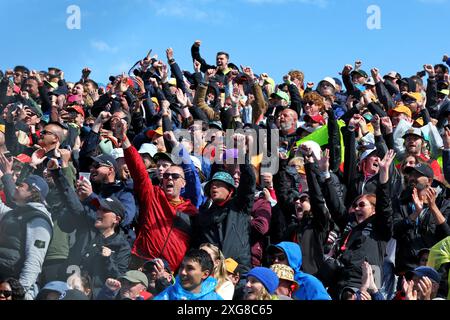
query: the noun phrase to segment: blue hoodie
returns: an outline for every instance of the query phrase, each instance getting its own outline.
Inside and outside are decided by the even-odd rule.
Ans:
[[[217,284],[217,280],[211,277],[206,278],[201,285],[201,293],[193,293],[189,291],[184,290],[181,285],[179,277],[177,275],[176,279],[176,283],[174,285],[167,288],[162,292],[159,295],[155,296],[153,300],[223,300],[223,298],[215,292],[215,288]]]
[[[291,242],[282,242],[274,246],[283,250],[286,255],[288,261],[290,266],[295,272],[294,278],[299,283],[299,288],[293,293],[293,298],[297,300],[331,300],[331,298],[327,292],[321,281],[315,277],[309,274],[305,273],[300,270],[302,263],[302,254],[300,246],[298,244]]]

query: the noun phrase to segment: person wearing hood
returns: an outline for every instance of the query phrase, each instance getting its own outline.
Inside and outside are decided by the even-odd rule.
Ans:
[[[221,296],[214,291],[218,281],[211,276],[214,267],[213,262],[210,256],[206,251],[199,249],[192,249],[187,252],[180,266],[178,275],[175,284],[166,289],[154,298],[154,300],[223,300]]]
[[[267,259],[269,264],[284,264],[290,266],[294,271],[294,279],[298,284],[298,289],[293,293],[292,297],[296,300],[331,300],[331,299],[321,281],[315,277],[302,271],[301,272],[302,262],[302,252],[300,246],[296,243],[284,241],[277,244],[269,246],[267,249]]]
[[[49,191],[48,185],[42,177],[34,175],[30,175],[20,184],[16,188],[13,196],[15,204],[14,208],[10,208],[0,201],[0,278],[7,277],[13,277],[18,279],[26,292],[26,299],[31,300],[36,296],[37,292],[36,282],[42,270],[42,267],[53,232],[53,224],[50,213],[47,208],[45,199]],[[12,171],[12,161],[8,163],[2,154],[0,174],[5,175],[9,175]]]

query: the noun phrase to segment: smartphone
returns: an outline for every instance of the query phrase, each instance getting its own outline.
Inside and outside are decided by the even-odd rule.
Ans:
[[[83,181],[87,181],[87,182],[91,183],[90,180],[90,173],[88,172],[79,172],[79,180]]]

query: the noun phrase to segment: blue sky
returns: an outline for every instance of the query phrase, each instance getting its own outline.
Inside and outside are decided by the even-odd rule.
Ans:
[[[306,80],[317,82],[325,76],[337,76],[343,65],[361,58],[365,71],[376,65],[384,74],[393,69],[407,76],[421,70],[424,63],[439,63],[444,53],[449,53],[447,35],[450,16],[450,0],[230,0],[226,1],[196,0],[16,0],[12,1],[0,1],[0,16],[3,26],[9,26],[8,32],[2,32],[0,48],[0,68],[4,70],[21,63],[32,69],[43,70],[50,66],[56,66],[65,70],[67,80],[77,81],[84,65],[93,69],[92,78],[106,84],[109,75],[126,71],[151,48],[165,60],[165,49],[170,46],[174,48],[175,57],[183,69],[192,70],[190,47],[196,38],[202,40],[201,54],[212,65],[215,60],[215,52],[223,50],[229,52],[233,63],[253,66],[255,73],[267,72],[279,83],[283,75],[292,68],[305,71]],[[67,15],[66,10],[69,5],[78,5],[81,11],[81,30],[69,30],[66,26]],[[369,16],[366,11],[369,5],[378,5],[381,10],[381,30],[369,30],[365,24]]]

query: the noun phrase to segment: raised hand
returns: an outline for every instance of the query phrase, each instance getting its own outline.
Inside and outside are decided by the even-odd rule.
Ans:
[[[431,300],[432,286],[432,282],[428,277],[424,276],[419,280],[417,287],[418,286],[419,289],[418,294],[418,298],[421,300]]]
[[[434,77],[435,75],[435,71],[433,66],[429,64],[425,64],[423,67],[424,69],[427,73],[429,77]]]
[[[436,203],[436,199],[437,195],[435,189],[431,187],[430,187],[428,188],[427,189],[425,195],[427,202],[430,208],[437,208]]]
[[[114,291],[115,292],[120,290],[121,288],[121,282],[118,280],[112,278],[108,278],[105,283],[105,286],[112,291]]]
[[[30,165],[35,168],[42,163],[47,159],[47,156],[45,156],[45,149],[41,148],[33,152],[33,153],[31,157],[31,161]]]
[[[403,286],[403,291],[405,294],[405,300],[417,300],[418,298],[418,294],[417,290],[414,290],[414,282],[413,280],[407,281],[404,277],[403,279],[403,283],[402,288]]]
[[[195,60],[194,60],[193,64],[194,68],[194,70],[197,74],[198,73],[200,72],[201,64],[199,61]]]
[[[185,95],[181,88],[177,88],[176,96],[178,101],[182,107],[186,107],[188,99],[186,93]]]
[[[329,162],[330,156],[329,149],[325,149],[323,153],[321,158],[318,161],[317,159],[318,166],[320,171],[325,173],[329,171]]]
[[[379,182],[383,184],[388,182],[389,178],[389,169],[396,155],[394,151],[395,150],[390,149],[385,155],[383,159],[379,161]]]
[[[215,76],[217,71],[215,70],[217,69],[208,69],[205,74],[205,81],[208,82]]]
[[[342,75],[346,75],[351,74],[349,73],[353,70],[353,66],[352,66],[348,64],[344,66],[342,73]]]
[[[87,67],[85,67],[82,71],[82,79],[88,79],[89,76],[91,72],[91,69]]]
[[[422,212],[424,204],[423,200],[421,198],[418,193],[418,191],[416,187],[413,188],[412,198],[415,208],[415,212],[418,213]]]
[[[0,171],[4,174],[12,174],[13,170],[12,171],[13,165],[13,158],[9,159],[2,153],[0,153]]]
[[[169,61],[173,59],[174,53],[172,48],[168,48],[167,50],[166,48],[166,52],[167,60]]]

